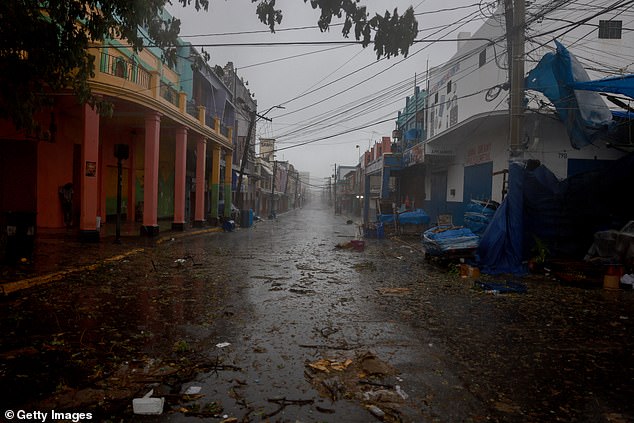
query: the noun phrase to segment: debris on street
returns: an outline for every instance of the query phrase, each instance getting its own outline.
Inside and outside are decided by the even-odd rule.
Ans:
[[[322,358],[313,362],[307,363],[305,375],[322,395],[334,401],[345,398],[354,398],[362,403],[372,414],[386,422],[399,422],[399,408],[410,398],[399,385],[394,385],[398,371],[369,351],[358,352],[352,357],[337,359]]]
[[[154,391],[150,390],[148,393],[141,398],[135,398],[133,401],[133,414],[154,415],[158,415],[162,414],[165,401],[165,398],[162,397],[158,398],[153,398]]]

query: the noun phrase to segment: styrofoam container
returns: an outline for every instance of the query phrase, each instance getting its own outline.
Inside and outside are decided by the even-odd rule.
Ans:
[[[134,414],[151,415],[160,415],[163,411],[164,401],[164,397],[158,398],[151,398],[146,397],[142,398],[137,398],[133,399],[133,410]]]

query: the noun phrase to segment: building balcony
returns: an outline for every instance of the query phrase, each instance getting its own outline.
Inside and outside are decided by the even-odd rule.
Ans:
[[[105,100],[113,103],[116,117],[117,109],[125,110],[126,116],[131,116],[131,108],[137,108],[140,117],[145,109],[158,112],[166,119],[189,128],[229,149],[233,148],[230,137],[232,128],[224,125],[217,119],[208,117],[204,107],[196,106],[185,93],[176,89],[180,84],[180,77],[178,73],[162,64],[160,60],[145,49],[132,59],[132,52],[128,49],[110,46],[92,49],[92,53],[98,58],[95,75],[90,81],[93,93],[102,96]]]

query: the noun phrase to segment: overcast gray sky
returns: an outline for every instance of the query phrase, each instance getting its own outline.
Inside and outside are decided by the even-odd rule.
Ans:
[[[403,110],[406,96],[414,94],[414,79],[423,89],[425,69],[444,63],[456,52],[456,41],[430,43],[418,43],[411,47],[407,59],[400,56],[378,61],[371,45],[364,49],[359,45],[328,44],[311,46],[301,45],[265,46],[202,47],[211,54],[210,64],[223,66],[231,60],[257,100],[260,114],[275,105],[285,106],[284,110],[273,110],[267,115],[273,122],[258,121],[258,137],[277,138],[277,160],[289,160],[298,170],[310,172],[314,184],[333,173],[335,164],[356,166],[359,154],[384,136],[390,136],[399,110]],[[285,17],[274,35],[255,16],[255,4],[248,0],[211,0],[208,12],[195,12],[194,8],[170,7],[170,13],[182,20],[181,37],[195,45],[222,43],[250,43],[254,42],[287,43],[306,41],[344,41],[340,26],[333,25],[328,33],[321,33],[317,27],[318,12],[302,0],[277,0],[276,7],[282,9]],[[414,7],[419,26],[419,39],[431,38],[455,39],[460,31],[474,32],[482,23],[485,10],[477,0],[361,0],[372,15],[397,8],[401,15],[410,5]]]

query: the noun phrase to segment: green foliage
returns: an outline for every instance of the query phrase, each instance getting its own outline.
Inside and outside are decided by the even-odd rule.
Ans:
[[[178,340],[180,341],[175,342],[173,346],[173,351],[177,353],[182,354],[189,352],[191,348],[187,342],[188,341],[182,340]]]
[[[11,120],[18,129],[25,129],[36,136],[40,129],[34,113],[53,105],[53,100],[49,94],[71,89],[81,103],[88,103],[106,112],[108,107],[92,95],[87,81],[94,76],[95,58],[88,50],[91,45],[102,42],[106,38],[121,37],[127,40],[136,51],[143,49],[144,41],[137,28],[146,28],[155,45],[163,49],[166,61],[173,61],[175,57],[174,43],[180,30],[180,21],[176,19],[163,19],[159,13],[167,0],[70,0],[58,1],[21,0],[0,2],[0,118]],[[194,7],[199,9],[208,7],[208,0],[195,0]],[[192,0],[178,0],[183,6],[192,4]]]
[[[448,268],[448,274],[455,277],[459,276],[460,272],[460,264],[454,263],[449,263]]]
[[[401,55],[406,56],[418,33],[418,25],[411,5],[401,17],[396,8],[391,15],[387,10],[383,16],[377,14],[370,19],[365,6],[358,6],[359,0],[310,0],[312,8],[321,10],[320,17],[318,21],[318,26],[322,32],[328,31],[333,17],[344,18],[342,34],[346,39],[354,28],[354,38],[361,42],[364,48],[373,42],[377,58]],[[275,9],[276,0],[251,0],[258,3],[256,12],[261,22],[267,25],[274,33],[276,24],[280,24],[283,18],[282,10]],[[306,4],[309,0],[303,0]],[[374,39],[371,38],[374,32]]]
[[[545,242],[537,236],[533,235],[533,237],[535,244],[531,251],[532,251],[533,255],[533,259],[537,264],[541,264],[545,263],[546,259],[550,252]]]

